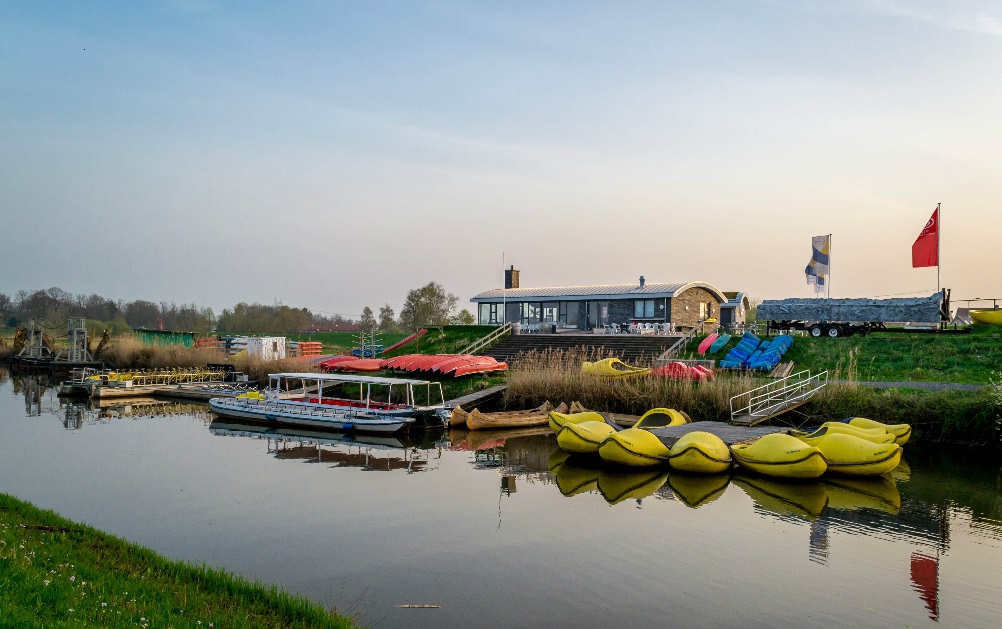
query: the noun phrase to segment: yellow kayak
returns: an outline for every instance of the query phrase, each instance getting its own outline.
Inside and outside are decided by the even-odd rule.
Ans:
[[[617,358],[609,358],[594,362],[582,362],[582,373],[604,377],[619,378],[645,375],[651,372],[651,369],[635,367],[626,364],[621,360]]]
[[[898,444],[875,444],[852,435],[833,433],[819,439],[816,445],[828,463],[827,472],[857,476],[877,476],[891,471],[899,464],[902,450]]]
[[[866,429],[880,428],[884,430],[888,433],[894,435],[896,444],[903,445],[909,440],[911,433],[911,428],[909,424],[895,424],[891,425],[860,417],[854,417],[849,420],[848,425]]]
[[[686,413],[674,409],[660,408],[648,410],[631,428],[642,428],[646,429],[671,426],[676,426],[691,423],[690,417]]]
[[[732,458],[729,450],[725,443],[717,436],[707,432],[699,431],[694,431],[683,436],[671,447],[668,459],[670,465],[674,470],[699,474],[719,474],[730,469],[732,462]]]
[[[973,321],[978,323],[987,324],[1002,325],[1002,310],[971,309],[969,313]]]
[[[640,499],[650,496],[664,485],[668,477],[667,472],[656,470],[638,472],[618,472],[602,471],[599,476],[597,486],[604,499],[610,504],[614,505],[629,499]]]
[[[731,478],[726,474],[704,475],[670,474],[668,480],[668,484],[677,498],[688,507],[695,509],[715,501],[725,492]]]
[[[598,481],[601,473],[599,469],[578,465],[571,461],[567,461],[560,466],[555,475],[558,489],[565,497],[569,497],[598,489]]]
[[[615,432],[615,428],[604,421],[590,421],[579,423],[566,423],[557,435],[558,445],[567,452],[575,454],[597,454],[601,443],[611,434]]]
[[[669,448],[656,436],[647,430],[640,428],[629,428],[618,432],[611,433],[602,443],[599,448],[599,454],[604,461],[629,466],[642,467],[662,465],[667,462],[670,452]]]
[[[548,423],[551,429],[555,433],[559,433],[566,423],[581,423],[595,421],[604,422],[605,420],[603,416],[597,412],[589,411],[574,413],[565,413],[552,410],[549,414],[549,419]]]
[[[744,491],[758,507],[766,511],[782,515],[792,514],[816,518],[820,516],[828,504],[828,495],[823,485],[818,482],[789,482],[757,476],[739,474],[732,477],[732,482]]]
[[[818,448],[810,446],[793,436],[781,433],[774,433],[763,436],[750,444],[735,444],[730,448],[735,461],[742,466],[765,475],[783,478],[816,478],[825,472],[828,466],[825,457]]]
[[[824,425],[813,432],[790,430],[789,434],[812,446],[816,446],[818,441],[822,438],[830,434],[847,434],[858,437],[875,444],[883,444],[894,443],[894,436],[884,431],[864,431],[848,425],[848,424],[832,423]]]
[[[901,496],[895,482],[886,476],[879,476],[867,478],[823,478],[822,482],[828,494],[830,508],[842,510],[857,510],[863,508],[894,514],[899,513],[901,508]]]

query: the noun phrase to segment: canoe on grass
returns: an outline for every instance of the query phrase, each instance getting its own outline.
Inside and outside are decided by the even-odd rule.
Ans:
[[[582,373],[606,377],[621,378],[645,375],[652,370],[645,368],[634,367],[626,364],[621,360],[617,358],[609,358],[594,362],[582,362]]]
[[[731,339],[732,338],[730,334],[723,334],[718,337],[709,348],[708,353],[712,355],[719,351],[728,344]]]
[[[488,413],[482,413],[478,410],[474,409],[467,418],[467,429],[474,430],[536,426],[543,426],[548,424],[549,418],[549,412],[535,409],[528,411],[519,411]],[[555,410],[559,412],[565,412],[567,408],[566,404],[562,403]]]
[[[699,344],[697,349],[697,353],[701,355],[705,354],[717,339],[719,335],[716,333],[711,333],[704,338]]]
[[[818,448],[810,446],[793,436],[781,433],[773,433],[762,437],[749,444],[735,444],[730,447],[734,460],[741,466],[764,475],[782,478],[795,478],[808,479],[820,477],[827,469],[827,460]]]

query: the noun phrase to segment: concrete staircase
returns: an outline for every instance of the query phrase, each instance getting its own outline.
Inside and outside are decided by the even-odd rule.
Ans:
[[[651,362],[677,341],[680,335],[668,336],[625,334],[607,335],[567,334],[533,334],[507,336],[484,353],[498,360],[511,364],[519,359],[520,355],[533,351],[583,349],[597,355],[618,357],[629,364]]]

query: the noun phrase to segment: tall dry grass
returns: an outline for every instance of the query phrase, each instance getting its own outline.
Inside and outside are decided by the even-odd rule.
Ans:
[[[580,401],[586,407],[602,411],[637,414],[656,407],[675,408],[686,412],[695,420],[723,420],[730,417],[730,397],[761,385],[762,381],[744,375],[718,378],[711,382],[697,383],[671,380],[650,376],[614,379],[581,373],[582,361],[594,361],[604,355],[580,350],[535,352],[528,354],[509,371],[506,404],[526,408],[538,405],[548,399],[552,401]]]
[[[252,383],[256,383],[260,386],[266,386],[268,382],[268,375],[275,373],[312,373],[318,371],[308,357],[299,358],[299,357],[282,359],[270,361],[264,361],[245,357],[235,358],[230,361],[235,365],[236,369],[248,375]]]

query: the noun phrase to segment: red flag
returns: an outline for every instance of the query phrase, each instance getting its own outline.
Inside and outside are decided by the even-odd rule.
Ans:
[[[939,209],[937,208],[912,246],[912,262],[913,268],[922,267],[938,266],[938,238],[939,224],[938,215]]]

